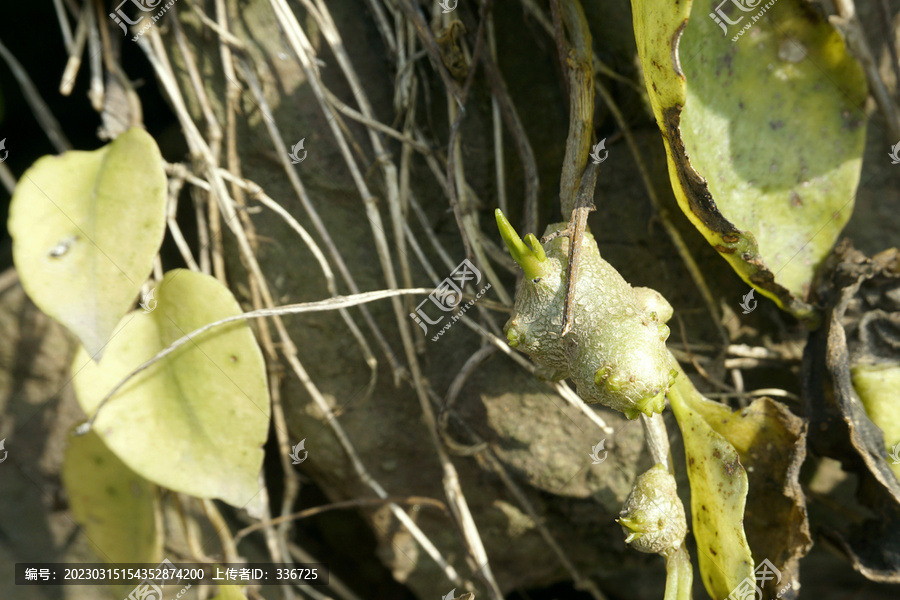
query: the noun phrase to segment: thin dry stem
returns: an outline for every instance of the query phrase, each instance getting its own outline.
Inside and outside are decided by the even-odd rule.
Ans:
[[[168,229],[182,257],[189,269],[196,272],[201,271],[194,258],[189,245],[187,241],[184,237],[176,218],[178,205],[178,196],[184,179],[170,178],[166,217]]]
[[[131,372],[114,387],[99,403],[93,415],[86,423],[79,427],[76,433],[81,436],[90,429],[104,405],[132,378],[189,342],[194,342],[195,338],[212,329],[233,322],[269,317],[277,318],[283,315],[335,310],[387,298],[391,298],[402,295],[423,294],[431,291],[428,287],[396,290],[383,290],[347,296],[335,297],[320,301],[262,309],[231,316],[209,323],[182,336]]]
[[[0,40],[0,57],[4,60],[20,87],[26,101],[44,132],[57,152],[61,153],[73,148],[63,132],[58,122],[47,105],[43,100],[28,74],[12,53],[8,49]]]
[[[382,506],[388,503],[421,505],[432,506],[447,513],[447,507],[444,503],[432,498],[417,496],[409,497],[369,498],[358,498],[309,508],[266,521],[257,522],[240,530],[235,536],[235,544],[239,543],[241,539],[253,532],[263,529],[266,524],[274,525],[302,519],[317,515],[327,511],[366,506]]]
[[[834,5],[837,15],[831,16],[829,20],[842,34],[847,45],[853,54],[860,62],[866,75],[870,90],[885,120],[892,139],[900,139],[900,114],[883,81],[878,70],[877,64],[866,40],[866,35],[858,18],[854,0],[834,0]]]
[[[449,410],[448,415],[454,417],[454,424],[464,430],[471,440],[470,444],[464,447],[455,442],[450,442],[455,446],[460,448],[463,454],[474,456],[482,467],[486,466],[495,472],[519,504],[532,520],[541,536],[572,578],[576,588],[587,592],[596,600],[606,600],[606,597],[594,583],[580,572],[550,532],[544,523],[544,519],[539,515],[525,494],[510,475],[497,457],[496,452],[487,442],[480,438],[465,421]],[[429,386],[429,394],[433,403],[440,406],[441,400]],[[448,440],[449,436],[445,433],[444,437]]]
[[[201,499],[200,501],[204,512],[215,530],[220,542],[223,554],[223,562],[232,563],[238,562],[238,555],[235,543],[227,523],[213,501],[208,499]]]
[[[182,528],[184,537],[191,555],[192,560],[196,562],[206,562],[211,563],[215,560],[205,553],[200,542],[199,533],[200,531],[199,526],[193,516],[186,514],[185,505],[194,501],[193,497],[188,496],[178,493],[172,493],[171,497]]]
[[[81,13],[76,30],[74,41],[67,45],[69,56],[66,66],[61,77],[59,90],[61,95],[66,96],[70,95],[75,83],[77,75],[81,65],[85,45],[87,40],[88,30],[87,20],[89,16],[88,10]]]
[[[337,596],[343,600],[363,600],[351,590],[332,572],[329,575],[329,587]],[[291,554],[297,562],[306,564],[319,562],[316,558],[301,547],[295,543],[289,542],[288,547]]]
[[[424,389],[423,380],[415,352],[409,323],[400,301],[395,298],[392,303],[404,349],[424,418],[444,472],[443,483],[452,512],[462,531],[464,539],[474,561],[483,566],[480,570],[494,598],[502,598],[499,588],[493,579],[481,541],[459,484],[455,468],[441,445],[433,412]],[[332,118],[329,125],[362,198],[375,240],[379,259],[389,289],[397,289],[396,277],[380,215],[342,132]],[[306,73],[312,90],[323,109],[329,108],[312,58],[314,54],[310,43],[284,0],[270,0],[277,16]],[[370,116],[371,110],[367,99],[356,78],[354,70],[333,37],[336,29],[329,27],[323,30],[353,91],[363,114]],[[385,154],[377,137],[370,132],[370,140],[376,151],[386,180],[389,203],[397,201],[396,169]],[[328,8],[320,3],[316,8],[325,16]],[[327,23],[333,26],[329,16]]]
[[[497,188],[497,206],[506,214],[510,214],[507,200],[504,159],[504,151],[502,127],[502,116],[498,99],[492,94],[491,102],[493,142],[495,170],[495,181]],[[495,63],[497,59],[496,38],[494,30],[493,12],[487,14],[487,35],[491,58]]]
[[[11,197],[17,184],[17,179],[13,173],[5,163],[0,163],[0,184],[1,182]]]
[[[285,172],[297,196],[323,242],[349,290],[353,293],[359,293],[359,289],[333,239],[308,195],[302,181],[288,159],[287,146],[273,119],[269,116],[271,112],[254,73],[249,68],[243,68],[244,75],[258,105],[267,117],[264,121]],[[404,369],[397,359],[371,314],[366,307],[360,307],[363,317],[389,362],[397,380]],[[364,355],[369,344],[361,343]],[[370,369],[375,369],[370,362]],[[369,351],[367,358],[372,355]]]
[[[95,111],[99,113],[103,111],[105,94],[103,69],[102,65],[103,57],[100,35],[100,27],[98,23],[98,16],[95,12],[96,0],[87,0],[82,7],[87,14],[88,32],[88,49],[90,73],[90,85],[88,96]]]
[[[568,68],[568,86],[570,102],[569,119],[569,131],[566,143],[566,152],[563,162],[560,187],[560,205],[563,216],[569,215],[576,207],[576,193],[588,160],[593,134],[594,99],[592,58],[592,36],[579,0],[566,0],[562,5],[560,15],[568,35],[568,41],[565,62]],[[559,44],[560,33],[557,26],[555,35]],[[555,5],[558,0],[552,0],[551,5]]]
[[[243,258],[259,280],[264,299],[271,304],[271,298],[254,256],[241,229],[234,225],[235,218],[234,209],[224,185],[215,168],[209,148],[197,130],[189,116],[171,70],[156,38],[154,42],[157,50],[153,51],[142,37],[138,42],[150,61],[173,104],[192,151],[205,160],[212,190],[217,200],[217,204],[226,214],[226,222],[236,235]],[[275,323],[286,359],[296,375],[321,411],[350,459],[354,469],[363,481],[382,497],[387,495],[381,486],[367,472],[343,429],[336,420],[328,403],[311,380],[297,357],[296,349],[280,320],[276,318]],[[460,582],[458,575],[424,534],[398,506],[391,504],[391,511],[409,530],[426,551],[441,567],[451,581]],[[285,11],[286,5],[276,6],[276,12]],[[150,37],[159,38],[153,30]],[[344,143],[343,148],[346,154],[347,147]],[[323,100],[320,89],[319,99]]]

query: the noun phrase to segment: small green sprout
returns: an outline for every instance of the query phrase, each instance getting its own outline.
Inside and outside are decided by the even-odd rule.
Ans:
[[[495,212],[496,221],[502,237],[513,258],[523,269],[528,279],[539,279],[549,273],[549,267],[544,249],[534,234],[529,233],[524,237],[527,244],[523,242],[499,208]]]

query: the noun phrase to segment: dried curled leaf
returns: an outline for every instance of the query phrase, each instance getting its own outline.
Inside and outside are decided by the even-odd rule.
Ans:
[[[587,231],[583,237],[578,279],[575,289],[574,326],[565,338],[560,337],[564,304],[569,240],[565,237],[557,237],[542,246],[532,233],[525,237],[532,247],[523,243],[498,209],[496,214],[501,233],[514,259],[522,266],[526,276],[516,294],[514,313],[505,326],[508,343],[526,353],[555,381],[569,376],[576,383],[578,395],[587,403],[599,403],[622,412],[630,419],[662,411],[673,374],[665,343],[670,331],[666,323],[672,315],[672,307],[657,291],[647,288],[632,288],[610,264],[602,259],[593,236]],[[566,227],[565,222],[547,226],[545,237]]]
[[[900,343],[900,251],[891,248],[869,259],[847,242],[842,242],[829,259],[824,271],[830,275],[823,279],[817,291],[820,300],[826,307],[824,327],[812,333],[804,353],[803,391],[804,414],[810,421],[810,445],[816,453],[839,460],[845,470],[854,471],[861,481],[856,499],[876,516],[860,523],[854,520],[836,519],[827,533],[845,550],[857,570],[871,580],[900,583],[900,486],[885,439],[896,434],[896,414],[892,409],[898,393],[889,376],[897,366],[897,349]]]

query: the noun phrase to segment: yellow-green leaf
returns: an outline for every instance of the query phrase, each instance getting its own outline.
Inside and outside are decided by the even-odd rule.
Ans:
[[[81,436],[70,436],[61,473],[73,517],[80,524],[98,556],[109,563],[158,563],[162,557],[162,534],[157,491],[155,486],[135,473],[113,454],[94,432]]]
[[[268,429],[269,406],[265,367],[262,354],[246,321],[236,321],[205,332],[133,378],[100,411],[93,428],[119,458],[140,475],[161,486],[203,498],[216,498],[254,513],[261,508],[258,481]],[[91,416],[104,396],[137,367],[182,336],[202,326],[242,312],[232,294],[214,278],[185,270],[172,270],[155,288],[156,304],[146,303],[151,312],[134,311],[122,319],[103,359],[94,364],[82,347],[77,354],[73,366],[75,392],[84,411]]]
[[[722,19],[722,28],[709,14],[710,5],[666,0],[632,0],[635,34],[650,102],[665,142],[671,183],[682,211],[743,279],[784,308],[801,317],[813,314],[806,297],[816,268],[827,255],[851,215],[861,167],[865,128],[863,108],[867,93],[864,75],[857,62],[848,54],[840,35],[801,0],[780,0],[768,9],[761,1],[751,12],[741,11],[738,2],[719,5],[732,26]]]
[[[851,369],[853,387],[859,396],[870,419],[883,431],[885,448],[888,454],[888,461],[898,480],[900,480],[900,412],[900,365],[887,363],[878,365],[858,364]]]
[[[747,408],[735,411],[720,403],[698,398],[691,407],[701,415],[712,428],[734,446],[748,474],[749,488],[744,516],[744,526],[751,549],[758,563],[767,558],[783,575],[777,580],[769,580],[760,586],[767,596],[775,597],[786,585],[799,586],[799,561],[812,545],[804,494],[799,481],[799,475],[806,451],[806,424],[783,405],[767,397],[755,399]]]
[[[13,194],[8,225],[13,242],[13,258],[24,289],[39,308],[71,330],[92,356],[98,358],[118,322],[133,304],[142,284],[150,274],[153,260],[162,242],[165,228],[166,178],[160,153],[152,136],[134,127],[103,148],[92,152],[70,151],[58,156],[44,156],[23,174]]]
[[[219,585],[219,593],[211,600],[246,600],[246,596],[242,592],[240,586],[234,585]]]
[[[743,520],[749,481],[736,449],[709,425],[695,405],[700,402],[708,402],[696,390],[686,375],[682,372],[675,379],[669,398],[683,436],[691,493],[692,529],[697,544],[700,572],[705,588],[713,599],[726,598],[745,577],[753,578],[753,560],[743,527]]]

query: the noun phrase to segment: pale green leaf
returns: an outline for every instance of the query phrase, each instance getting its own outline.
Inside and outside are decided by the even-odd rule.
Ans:
[[[133,304],[142,284],[150,274],[153,260],[162,242],[165,228],[166,178],[160,153],[152,137],[140,129],[132,128],[103,148],[92,152],[70,151],[58,156],[44,156],[21,176],[12,198],[8,226],[13,242],[13,258],[24,289],[40,309],[63,324],[77,336],[91,355],[98,358],[118,322]]]
[[[132,379],[100,411],[93,428],[122,461],[145,478],[164,487],[202,498],[217,498],[255,513],[260,508],[259,477],[270,415],[264,360],[247,322],[238,321],[208,330]],[[214,278],[185,270],[173,270],[155,287],[156,306],[148,302],[149,314],[138,310],[127,315],[119,325],[103,359],[97,364],[80,348],[73,365],[75,392],[84,411],[90,416],[104,396],[130,372],[177,339],[205,324],[243,312],[230,292]]]
[[[692,529],[696,542],[701,578],[708,593],[715,599],[726,598],[746,576],[752,578],[754,564],[743,526],[744,513],[748,488],[748,479],[735,448],[709,425],[697,408],[696,403],[707,402],[696,390],[682,371],[675,379],[669,395],[671,405],[683,436],[691,494]]]
[[[888,461],[898,480],[900,480],[900,418],[900,365],[891,363],[874,365],[862,364],[854,366],[851,370],[853,386],[864,406],[869,417],[883,432],[885,449],[888,454]]]
[[[162,536],[157,491],[155,486],[135,473],[113,454],[94,432],[81,436],[70,436],[63,463],[61,475],[73,517],[84,529],[85,535],[100,558],[110,563],[158,563],[162,557]]]
[[[242,592],[240,586],[234,585],[220,585],[218,589],[219,593],[211,600],[246,600],[246,596]]]
[[[851,215],[861,167],[865,130],[866,82],[860,66],[847,52],[839,34],[801,0],[780,0],[767,10],[761,1],[752,12],[741,12],[737,2],[721,5],[728,18],[739,23],[727,26],[727,35],[709,15],[709,4],[663,0],[632,0],[635,34],[649,98],[666,146],[670,178],[679,205],[688,218],[743,279],[784,308],[801,317],[813,314],[807,296],[815,270],[828,253]],[[733,42],[742,27],[752,25]]]

